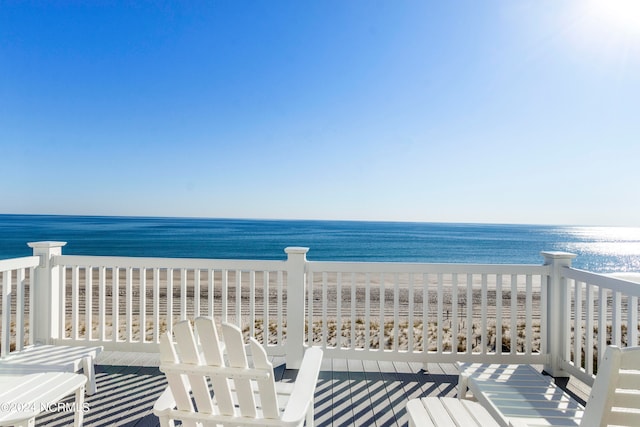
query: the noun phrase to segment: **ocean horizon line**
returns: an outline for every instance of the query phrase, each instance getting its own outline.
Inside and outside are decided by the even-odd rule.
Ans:
[[[0,217],[5,216],[42,217],[62,217],[95,218],[134,219],[165,219],[188,220],[253,221],[262,221],[317,222],[344,222],[348,223],[352,222],[375,223],[422,224],[465,225],[528,226],[539,226],[584,227],[636,228],[640,229],[640,225],[618,225],[596,224],[560,223],[541,223],[485,221],[455,221],[433,220],[412,220],[390,219],[343,219],[331,218],[327,219],[319,218],[272,218],[250,217],[235,217],[181,216],[145,215],[103,214],[71,214],[49,213],[0,213]]]

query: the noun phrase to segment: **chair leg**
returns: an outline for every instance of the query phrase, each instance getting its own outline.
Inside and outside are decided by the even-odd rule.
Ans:
[[[78,389],[75,394],[75,398],[74,427],[82,427],[83,423],[84,415],[84,401],[85,387],[83,386]]]
[[[461,373],[459,376],[458,383],[458,396],[457,394],[458,399],[464,399],[466,396],[468,389],[468,382],[469,376],[465,374]]]
[[[82,360],[83,370],[84,374],[87,378],[87,394],[92,395],[97,392],[97,388],[95,376],[94,361],[91,356],[85,356]]]

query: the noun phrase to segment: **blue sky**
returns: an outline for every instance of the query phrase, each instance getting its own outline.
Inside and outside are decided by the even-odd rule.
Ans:
[[[440,2],[420,1],[319,1],[105,2],[2,2],[0,12],[0,213],[120,215],[567,224],[640,226],[640,8],[631,0],[584,1],[526,0]]]

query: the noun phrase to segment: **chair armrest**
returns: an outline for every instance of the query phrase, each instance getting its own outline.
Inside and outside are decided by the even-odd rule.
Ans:
[[[323,351],[317,347],[310,347],[305,353],[294,386],[290,399],[287,404],[282,417],[282,421],[294,423],[304,419],[306,413],[312,403],[322,361]]]
[[[176,403],[170,388],[168,386],[165,390],[156,401],[153,407],[153,410],[156,415],[160,415],[162,413],[173,409],[176,407]]]

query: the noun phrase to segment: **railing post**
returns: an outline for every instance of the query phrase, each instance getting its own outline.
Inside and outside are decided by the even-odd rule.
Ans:
[[[555,251],[544,251],[540,253],[544,258],[544,265],[549,265],[550,269],[547,286],[546,328],[547,338],[547,350],[550,356],[548,363],[544,365],[544,371],[555,377],[569,376],[562,368],[563,353],[570,337],[566,336],[567,324],[570,318],[570,302],[567,297],[566,290],[566,280],[562,278],[561,268],[570,267],[572,262],[576,255],[572,253]]]
[[[310,248],[298,247],[289,247],[285,249],[287,256],[287,326],[286,341],[285,345],[286,351],[285,361],[287,369],[299,369],[301,364],[304,353],[305,306],[306,272],[306,254]]]
[[[60,296],[60,281],[59,266],[53,265],[51,257],[62,254],[62,248],[67,242],[42,241],[44,242],[32,242],[27,245],[33,249],[33,256],[40,256],[40,265],[34,269],[33,290],[34,304],[32,308],[34,312],[34,324],[30,326],[34,339],[34,343],[41,344],[51,344],[52,340],[60,338],[59,333],[61,329],[60,320],[61,301]]]

